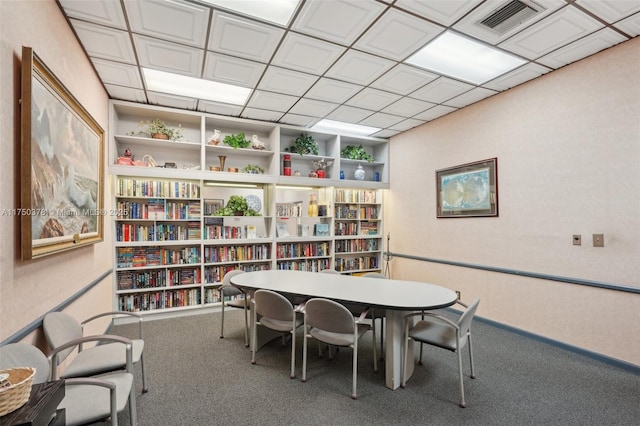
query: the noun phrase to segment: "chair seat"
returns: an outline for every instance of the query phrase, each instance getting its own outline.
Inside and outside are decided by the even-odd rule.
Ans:
[[[240,298],[226,302],[226,306],[243,309],[245,308],[245,299],[243,298]],[[247,300],[246,305],[247,309],[250,309],[251,304],[249,300],[251,299]]]
[[[311,328],[308,332],[309,335],[315,339],[334,346],[349,346],[354,344],[354,335],[351,333],[337,333],[319,329],[317,328]],[[371,329],[371,326],[367,324],[358,324],[358,338],[362,337],[365,333]]]
[[[81,385],[65,385],[65,397],[60,403],[58,408],[65,408],[66,426],[75,425],[80,425],[95,422],[109,417],[111,412],[110,403],[110,390],[104,387]],[[118,373],[105,376],[99,378],[114,383],[119,391],[116,393],[117,407],[117,411],[121,412],[126,406],[133,381],[133,375],[129,373]]]
[[[89,376],[111,370],[111,371],[125,368],[126,364],[126,352],[125,345],[118,343],[107,343],[109,344],[98,345],[94,347],[88,348],[78,353],[74,361],[60,376],[62,378],[67,378],[85,376]],[[144,340],[136,339],[132,341],[132,358],[133,363],[139,362],[144,348]]]
[[[409,337],[416,341],[427,343],[449,350],[454,351],[456,350],[456,331],[454,327],[441,323],[439,323],[425,319],[417,322],[409,332]]]
[[[288,320],[282,321],[284,320],[279,320],[271,318],[262,317],[260,320],[260,324],[269,328],[273,330],[285,332],[291,332],[292,322]],[[295,328],[302,326],[303,322],[303,318],[296,317],[295,322]]]

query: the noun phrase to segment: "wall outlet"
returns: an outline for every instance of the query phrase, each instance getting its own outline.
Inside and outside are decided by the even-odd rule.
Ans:
[[[577,235],[573,235],[572,239],[573,245],[580,246],[581,244],[581,235],[575,234]]]
[[[593,234],[593,246],[596,247],[604,247],[604,234]]]

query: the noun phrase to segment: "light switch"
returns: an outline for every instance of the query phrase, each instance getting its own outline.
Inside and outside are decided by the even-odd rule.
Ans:
[[[572,239],[573,243],[573,245],[580,246],[581,244],[581,235],[577,234],[575,234]]]
[[[604,234],[593,234],[593,246],[596,247],[604,247]]]

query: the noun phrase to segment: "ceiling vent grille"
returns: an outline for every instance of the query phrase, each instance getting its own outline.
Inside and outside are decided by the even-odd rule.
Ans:
[[[478,24],[499,34],[504,34],[544,10],[542,7],[530,1],[522,0],[514,0],[505,4],[477,22]]]

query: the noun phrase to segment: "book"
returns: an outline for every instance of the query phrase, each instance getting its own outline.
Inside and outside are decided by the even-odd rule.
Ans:
[[[314,225],[314,235],[317,236],[329,236],[329,224],[321,223],[319,223]]]
[[[288,231],[288,228],[286,223],[277,223],[276,226],[277,237],[286,237],[290,235]]]
[[[246,228],[246,238],[257,238],[257,230],[255,225],[247,225]]]
[[[298,230],[298,236],[309,236],[310,229],[310,225],[306,224],[302,224],[297,226]]]

